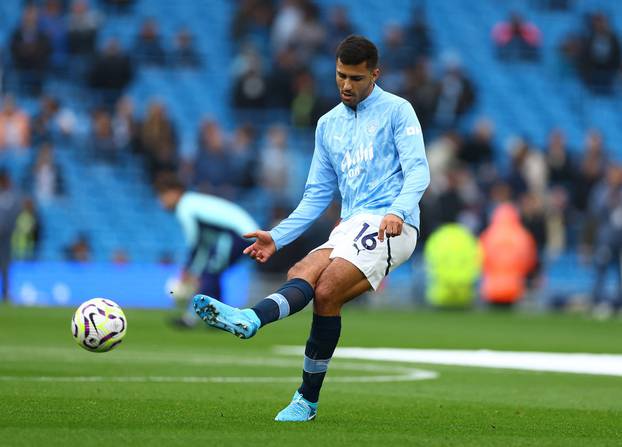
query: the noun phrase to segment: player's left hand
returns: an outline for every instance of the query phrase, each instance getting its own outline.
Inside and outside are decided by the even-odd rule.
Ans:
[[[393,237],[401,235],[403,224],[403,220],[399,217],[393,214],[385,215],[380,224],[378,234],[378,241],[384,241],[385,233],[387,237]]]

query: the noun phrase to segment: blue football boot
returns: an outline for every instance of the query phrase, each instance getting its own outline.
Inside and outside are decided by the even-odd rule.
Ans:
[[[313,420],[316,416],[317,412],[317,403],[312,403],[303,398],[303,396],[296,390],[290,404],[285,408],[279,412],[275,418],[275,421],[292,422],[304,422]]]
[[[198,316],[209,325],[229,332],[241,338],[246,339],[254,336],[261,324],[259,319],[252,309],[246,309],[242,310],[228,305],[208,296],[199,294],[193,298],[193,307]]]

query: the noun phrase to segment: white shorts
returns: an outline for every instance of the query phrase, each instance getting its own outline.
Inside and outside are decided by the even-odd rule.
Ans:
[[[329,259],[342,258],[354,264],[366,277],[374,290],[378,288],[383,278],[391,271],[409,259],[415,249],[417,241],[417,229],[404,223],[401,235],[389,238],[385,237],[384,241],[380,242],[377,238],[379,225],[384,216],[368,214],[360,214],[340,223],[331,233],[327,242],[316,248],[312,252],[322,249],[333,249]]]

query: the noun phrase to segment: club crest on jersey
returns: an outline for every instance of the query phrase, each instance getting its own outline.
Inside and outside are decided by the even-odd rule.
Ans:
[[[378,124],[376,121],[372,121],[368,123],[367,128],[367,133],[372,136],[376,134],[378,130]]]
[[[347,174],[349,178],[357,177],[361,171],[361,164],[365,161],[371,161],[374,157],[373,143],[370,143],[366,148],[362,143],[358,150],[350,151],[346,151],[341,163],[341,171]]]

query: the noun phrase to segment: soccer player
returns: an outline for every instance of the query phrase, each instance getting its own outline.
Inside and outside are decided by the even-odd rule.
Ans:
[[[197,292],[219,297],[221,296],[221,281],[223,272],[242,257],[243,251],[249,244],[241,235],[258,228],[258,224],[244,209],[232,202],[215,196],[193,192],[186,192],[184,186],[174,177],[166,176],[159,179],[156,186],[161,204],[167,210],[174,212],[181,225],[189,251],[189,255],[181,276],[181,282],[185,288],[191,288],[190,296]],[[173,320],[176,325],[182,327],[193,327],[198,320],[191,301],[186,312],[180,319]]]
[[[313,320],[305,351],[301,386],[294,394],[291,403],[275,416],[277,421],[309,421],[316,416],[320,390],[341,331],[341,309],[344,304],[370,289],[377,289],[383,277],[410,257],[416,246],[419,222],[419,202],[429,183],[429,172],[421,129],[416,114],[408,101],[382,90],[376,83],[379,75],[377,48],[365,37],[353,35],[342,41],[336,50],[336,80],[341,102],[317,122],[314,153],[303,198],[292,214],[269,232],[258,230],[244,235],[256,241],[243,251],[260,263],[266,262],[276,251],[300,236],[327,207],[338,189],[342,199],[341,222],[331,233],[327,242],[313,250],[288,271],[288,280],[278,290],[250,309],[238,309],[227,306],[208,296],[196,295],[193,300],[197,314],[208,324],[233,333],[242,338],[252,337],[262,326],[300,311],[313,299]]]

